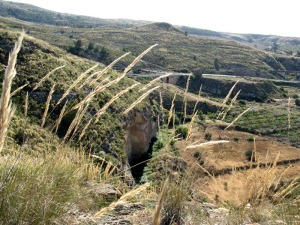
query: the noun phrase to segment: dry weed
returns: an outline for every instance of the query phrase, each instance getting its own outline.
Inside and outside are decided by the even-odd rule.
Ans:
[[[5,71],[3,82],[1,97],[0,102],[0,152],[2,151],[8,127],[12,114],[12,108],[10,104],[11,90],[12,81],[16,74],[16,70],[15,67],[17,60],[17,56],[21,48],[22,42],[25,34],[26,33],[22,32],[19,37],[17,42],[15,44],[14,48],[10,54],[9,55],[8,63],[6,68]]]

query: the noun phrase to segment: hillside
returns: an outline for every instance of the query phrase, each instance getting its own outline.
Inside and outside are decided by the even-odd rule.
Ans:
[[[184,71],[203,73],[218,73],[251,76],[267,77],[272,78],[277,77],[282,78],[276,71],[282,71],[291,69],[299,71],[300,59],[296,58],[292,58],[282,55],[275,55],[244,45],[238,44],[237,42],[197,37],[186,35],[175,28],[171,24],[160,23],[141,26],[129,29],[109,28],[73,28],[69,27],[63,29],[56,26],[47,26],[28,23],[12,19],[0,18],[0,26],[13,28],[19,30],[21,27],[28,31],[31,35],[46,41],[61,48],[73,50],[72,49],[79,40],[82,44],[74,53],[84,57],[100,61],[107,64],[110,61],[126,51],[131,51],[133,56],[138,54],[141,50],[153,44],[158,43],[160,47],[144,58],[141,68],[147,68],[159,70]],[[89,49],[90,43],[92,47]],[[135,70],[139,70],[138,66]]]
[[[0,0],[0,16],[5,17],[11,17],[26,21],[51,25],[77,27],[107,27],[130,28],[151,23],[148,21],[139,21],[124,19],[104,19],[63,13],[59,13],[31,5],[27,4]],[[223,32],[219,32],[208,30],[184,26],[177,26],[183,33],[186,32],[191,35],[213,38],[218,38],[227,40],[231,40],[257,47],[261,49],[271,49],[272,45],[275,43],[279,45],[279,50],[288,55],[293,54],[297,54],[300,49],[300,38],[292,37],[283,37],[272,35],[246,34],[236,34]]]
[[[43,9],[35,9],[34,12],[39,12],[38,16],[32,14],[29,18],[39,18],[40,15],[47,15],[47,20],[52,26],[46,26],[42,24],[24,22],[21,20],[36,22],[26,18],[27,14],[32,12],[31,6],[6,2],[2,2],[6,13],[0,14],[5,17],[0,18],[0,26],[7,27],[18,30],[23,28],[33,36],[46,41],[61,48],[65,49],[74,54],[101,62],[106,64],[126,51],[131,51],[132,55],[131,59],[143,49],[153,44],[157,43],[161,46],[143,59],[143,64],[139,67],[135,68],[135,72],[139,71],[139,68],[172,71],[179,71],[200,73],[210,73],[227,74],[273,78],[285,78],[282,73],[288,74],[292,74],[290,79],[295,79],[294,71],[300,71],[300,58],[277,53],[267,52],[250,46],[244,42],[242,44],[233,38],[224,38],[225,34],[220,34],[216,32],[205,31],[203,35],[197,36],[190,32],[185,33],[184,29],[165,23],[136,23],[125,21],[121,22],[109,20],[92,27],[80,24],[93,19],[89,18],[71,19],[72,23],[66,27],[56,26],[57,17],[57,13],[49,12],[43,12]],[[17,14],[9,14],[8,12],[15,10],[15,4],[21,11]],[[126,65],[119,65],[117,68],[121,70]],[[7,16],[18,18],[17,19],[7,18]],[[246,35],[243,39],[249,39]],[[24,18],[20,17],[24,14]]]
[[[273,44],[278,44],[278,51],[286,55],[297,55],[300,50],[300,38],[296,37],[287,37],[272,35],[250,34],[243,34],[233,33],[219,32],[202,29],[184,26],[178,26],[178,29],[191,35],[199,36],[204,37],[222,39],[236,41],[254,47],[261,49],[266,49],[271,52]]]
[[[137,21],[125,19],[121,19],[109,20],[92,17],[76,15],[69,14],[63,13],[59,13],[38,7],[28,4],[6,1],[0,0],[0,16],[5,17],[11,17],[19,19],[25,21],[45,24],[52,25],[60,26],[83,27],[103,27],[107,26],[112,27],[123,27],[127,28],[146,23],[145,21]]]

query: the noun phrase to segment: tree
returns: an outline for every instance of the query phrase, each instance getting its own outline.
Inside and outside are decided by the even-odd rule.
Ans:
[[[88,49],[90,51],[94,49],[94,44],[91,42],[89,42]]]
[[[104,47],[102,47],[100,53],[98,57],[98,60],[106,60],[108,58],[109,54],[108,50]]]
[[[274,42],[271,48],[271,50],[274,52],[278,52],[276,51],[280,48],[279,47],[278,43]]]
[[[82,46],[83,44],[81,40],[78,40],[74,42],[75,46],[74,47],[70,47],[69,50],[72,54],[80,55],[82,52]]]
[[[82,49],[82,45],[83,45],[82,41],[80,39],[76,41],[75,44],[75,50],[81,50]]]
[[[214,66],[217,71],[219,71],[220,67],[220,63],[218,59],[216,58],[214,61]]]

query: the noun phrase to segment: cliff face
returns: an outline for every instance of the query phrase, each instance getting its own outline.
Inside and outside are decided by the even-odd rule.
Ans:
[[[243,81],[241,78],[240,81],[234,89],[233,94],[234,96],[240,89],[239,99],[254,100],[263,101],[267,100],[270,95],[277,93],[278,89],[272,82],[263,80],[259,81]],[[219,97],[225,97],[235,82],[235,80],[229,80],[213,78],[200,77],[195,77],[190,81],[189,91],[193,93],[198,93],[200,85],[202,84],[202,90],[207,93],[211,94],[212,96]],[[183,81],[182,78],[176,84],[182,87],[185,87],[187,81]]]
[[[145,109],[142,111],[135,111],[129,115],[123,123],[123,127],[126,133],[126,151],[129,163],[134,160],[140,157],[148,151],[151,140],[156,135],[157,126],[155,122],[152,117],[150,110]]]
[[[270,82],[264,81],[260,81],[262,82],[252,82],[250,83],[246,82],[242,82],[238,83],[233,93],[235,95],[238,90],[242,90],[239,96],[239,98],[249,100],[260,100],[264,101],[265,100],[272,94],[276,93],[277,89],[275,85]],[[225,97],[231,88],[233,86],[234,82],[225,82],[214,79],[202,78],[203,84],[203,90],[216,96]]]

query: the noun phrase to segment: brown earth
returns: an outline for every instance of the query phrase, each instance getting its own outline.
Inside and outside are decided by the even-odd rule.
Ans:
[[[193,176],[191,186],[195,193],[200,199],[206,198],[210,200],[221,201],[227,201],[238,205],[247,203],[257,193],[263,192],[269,193],[268,188],[278,185],[283,182],[290,181],[299,177],[300,167],[300,149],[286,145],[261,136],[254,136],[250,133],[240,132],[232,130],[223,132],[219,126],[211,125],[206,125],[206,128],[195,124],[193,130],[191,140],[180,140],[176,142],[176,147],[181,150],[181,155],[186,162]],[[190,149],[185,148],[193,143],[199,144],[209,141],[204,138],[207,133],[212,135],[212,140],[228,140],[230,143],[224,143]],[[250,162],[246,157],[244,152],[248,150],[256,150],[256,162]],[[195,152],[202,152],[201,158],[203,165],[199,166],[202,162],[194,157]],[[250,141],[249,137],[255,137],[255,141]]]

